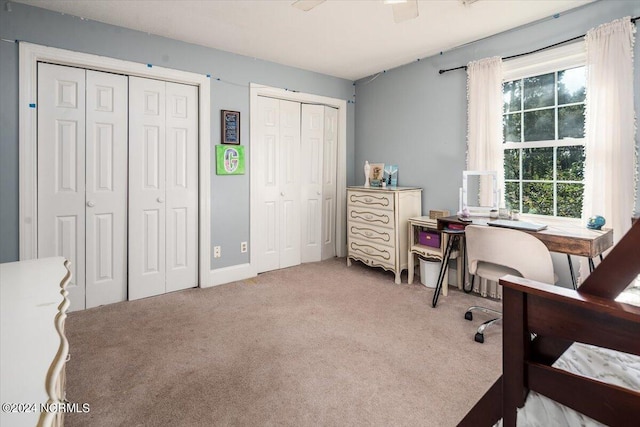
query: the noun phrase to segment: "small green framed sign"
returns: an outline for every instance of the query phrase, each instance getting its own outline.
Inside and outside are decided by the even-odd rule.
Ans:
[[[216,145],[216,175],[243,175],[245,172],[244,146]]]

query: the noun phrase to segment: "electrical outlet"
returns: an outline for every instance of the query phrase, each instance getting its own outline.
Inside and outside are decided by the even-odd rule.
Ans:
[[[247,242],[241,242],[241,253],[246,253],[247,251]]]
[[[221,246],[214,246],[214,258],[220,258],[221,256]]]

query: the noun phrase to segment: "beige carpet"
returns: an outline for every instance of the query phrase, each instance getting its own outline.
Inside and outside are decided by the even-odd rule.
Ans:
[[[193,289],[137,301],[120,303],[70,314],[66,326],[72,357],[67,367],[67,397],[70,402],[89,403],[92,410],[87,414],[67,414],[66,426],[197,426],[230,425],[250,426],[277,425],[300,426],[330,425],[417,426],[454,426],[497,378],[501,369],[501,327],[488,331],[484,345],[473,342],[474,330],[487,316],[480,313],[472,323],[462,317],[467,306],[478,303],[499,307],[496,303],[451,289],[448,297],[442,297],[436,309],[430,308],[433,290],[414,283],[394,285],[393,274],[356,263],[348,269],[343,258],[261,274],[257,278],[206,289]]]

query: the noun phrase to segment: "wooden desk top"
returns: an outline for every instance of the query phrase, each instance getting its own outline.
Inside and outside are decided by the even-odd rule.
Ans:
[[[533,231],[523,231],[533,235],[543,242],[551,252],[555,252],[592,258],[598,256],[613,245],[613,233],[612,229],[592,230],[585,227],[569,225],[548,225],[548,228],[537,232]],[[464,222],[459,220],[457,216],[451,216],[438,219],[438,229],[446,228],[446,224],[454,223],[465,225],[485,225],[493,219],[486,217],[471,217],[472,222]]]

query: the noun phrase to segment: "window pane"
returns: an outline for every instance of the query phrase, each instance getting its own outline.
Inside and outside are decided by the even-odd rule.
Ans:
[[[546,215],[553,215],[553,183],[523,183],[523,213]]]
[[[506,113],[514,111],[519,111],[521,108],[521,79],[516,81],[506,82],[503,85],[503,89],[504,111]]]
[[[558,200],[557,204],[558,216],[567,217],[580,218],[581,216],[583,197],[583,192],[584,188],[583,184],[569,184],[557,183],[557,194]]]
[[[542,148],[522,149],[522,179],[527,180],[553,180],[553,147],[548,147],[546,148]]]
[[[558,138],[561,139],[569,137],[574,138],[584,138],[584,104],[562,107],[558,107]]]
[[[573,146],[569,147],[557,147],[557,179],[561,180],[582,181],[584,177],[584,165],[585,155],[583,146]]]
[[[504,159],[505,179],[519,179],[519,149],[509,149],[504,151]]]
[[[516,113],[514,114],[508,114],[503,116],[503,134],[506,142],[521,142],[521,113]]]
[[[519,192],[520,182],[505,182],[505,206],[507,209],[516,210],[520,210],[519,203]]]
[[[558,72],[558,105],[580,102],[584,102],[586,93],[585,88],[586,82],[585,67],[581,67]]]
[[[524,141],[531,141],[554,140],[555,136],[554,109],[539,110],[524,113]]]
[[[554,73],[542,75],[523,79],[524,109],[540,108],[554,105],[555,101],[555,81]]]

